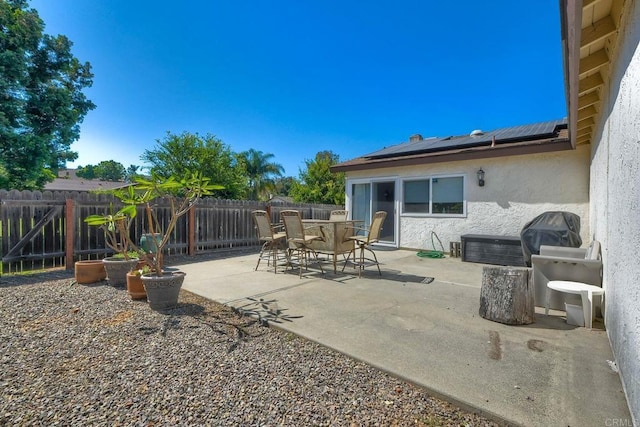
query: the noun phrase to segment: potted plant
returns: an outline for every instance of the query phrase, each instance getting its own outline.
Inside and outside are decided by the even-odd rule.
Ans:
[[[185,276],[185,272],[175,271],[163,271],[163,249],[167,244],[180,217],[186,214],[201,196],[211,195],[214,190],[223,189],[223,186],[211,184],[209,178],[205,178],[199,173],[195,173],[184,179],[179,179],[175,177],[163,178],[155,174],[148,178],[137,178],[132,191],[133,196],[123,201],[136,203],[144,205],[149,235],[159,237],[151,239],[151,250],[145,253],[145,258],[150,268],[150,272],[141,275],[151,309],[164,309],[177,306],[178,296]],[[160,199],[165,200],[169,206],[169,212],[168,219],[164,227],[160,223],[156,214],[154,202]],[[133,248],[140,250],[134,243],[130,242]]]
[[[130,227],[134,217],[136,216],[136,206],[133,204],[127,204],[116,212],[113,212],[113,205],[110,206],[111,213],[100,215],[96,214],[86,217],[84,221],[89,225],[102,228],[105,234],[105,241],[108,247],[115,251],[116,255],[104,258],[103,262],[106,272],[108,282],[113,286],[121,286],[126,284],[126,274],[134,269],[138,261],[137,251],[131,244],[130,231]]]
[[[146,274],[151,272],[149,265],[145,265],[140,268],[127,273],[126,278],[127,286],[127,290],[132,300],[141,299],[146,299],[147,295],[141,278],[142,274]]]
[[[102,260],[82,260],[74,262],[75,281],[79,284],[90,284],[105,280],[107,275]]]

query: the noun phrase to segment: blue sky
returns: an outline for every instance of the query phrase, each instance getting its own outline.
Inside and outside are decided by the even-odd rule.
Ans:
[[[510,0],[488,1],[343,1],[257,0],[242,2],[234,0],[197,0],[190,2],[132,0],[32,0],[30,4],[45,22],[45,33],[66,35],[74,42],[73,55],[92,64],[95,84],[85,92],[97,106],[84,120],[80,140],[71,146],[80,156],[71,166],[96,164],[103,160],[115,160],[125,165],[142,165],[140,155],[168,132],[180,133],[184,131],[214,134],[237,152],[251,148],[274,154],[276,161],[285,167],[286,175],[297,176],[305,160],[313,159],[319,150],[332,150],[344,161],[403,141],[416,132],[426,137],[467,134],[474,129],[492,129],[561,118],[566,115],[563,80],[558,2],[554,0],[523,2]]]

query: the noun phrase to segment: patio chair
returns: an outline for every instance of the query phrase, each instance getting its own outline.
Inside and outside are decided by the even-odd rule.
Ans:
[[[367,228],[359,227],[354,227],[354,235],[345,238],[346,242],[350,240],[354,242],[354,247],[347,255],[342,271],[350,261],[354,264],[354,268],[358,268],[358,277],[361,277],[361,274],[364,269],[366,264],[376,265],[381,276],[381,272],[375,252],[371,249],[371,245],[378,242],[384,221],[387,215],[386,211],[379,211],[374,214],[371,226]],[[365,257],[365,250],[369,251],[373,255],[373,259]],[[356,249],[359,249],[358,257],[356,259]],[[364,235],[356,234],[359,232],[364,232]],[[353,252],[353,261],[350,260]]]
[[[535,293],[535,306],[545,307],[547,292],[549,292],[549,308],[557,310],[565,310],[564,302],[580,304],[580,300],[576,297],[547,288],[548,282],[558,280],[578,282],[601,287],[603,270],[600,245],[599,241],[593,240],[588,248],[573,248],[541,245],[539,255],[533,254],[531,258]],[[596,311],[599,311],[601,307],[596,306]]]
[[[298,263],[300,277],[302,277],[303,264],[307,270],[309,261],[308,255],[312,254],[315,260],[318,264],[323,274],[324,272],[316,251],[310,246],[313,241],[324,240],[322,228],[320,228],[321,235],[312,234],[307,232],[308,229],[303,226],[302,220],[299,212],[295,210],[284,210],[280,212],[281,218],[285,228],[286,238],[288,245],[287,251],[288,265],[291,265],[291,260],[295,257]]]
[[[254,270],[257,270],[262,259],[267,259],[268,265],[273,261],[274,273],[277,273],[278,248],[284,249],[284,244],[286,237],[286,233],[276,231],[281,226],[275,226],[271,224],[269,216],[267,212],[262,210],[254,210],[252,214],[256,227],[257,237],[263,244],[259,255],[257,264]]]
[[[330,212],[330,216],[329,220],[332,221],[346,221],[348,218],[348,211],[346,210],[333,210]]]

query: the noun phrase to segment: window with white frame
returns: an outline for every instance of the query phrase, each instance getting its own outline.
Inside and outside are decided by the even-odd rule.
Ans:
[[[464,176],[447,176],[445,177],[434,177],[410,179],[406,179],[402,181],[402,212],[406,214],[454,215],[465,215],[464,190]]]

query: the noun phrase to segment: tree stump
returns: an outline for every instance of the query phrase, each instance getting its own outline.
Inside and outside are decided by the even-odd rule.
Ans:
[[[486,319],[506,324],[517,325],[532,324],[535,320],[534,291],[532,275],[528,269],[507,267],[484,267],[480,299],[480,307],[479,312],[480,316]]]

